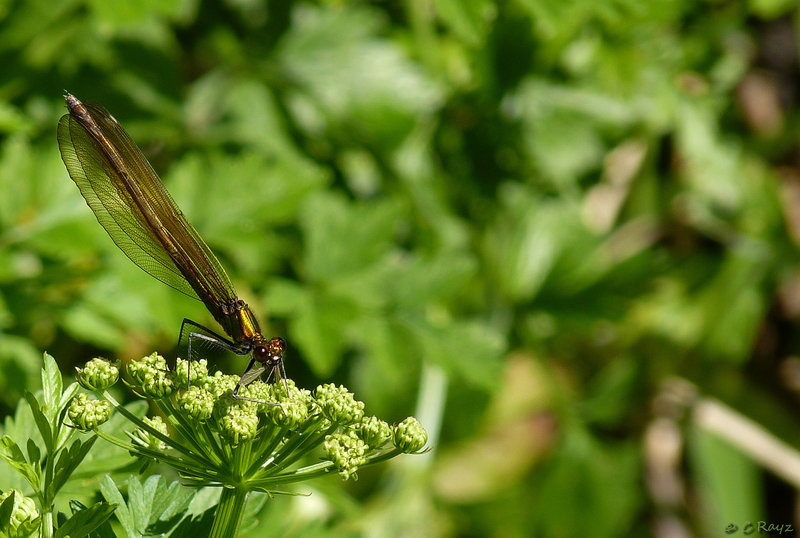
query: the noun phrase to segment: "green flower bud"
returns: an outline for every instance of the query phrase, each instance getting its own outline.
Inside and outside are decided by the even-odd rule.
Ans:
[[[337,468],[341,477],[346,480],[355,474],[359,466],[366,462],[367,444],[352,431],[341,433],[336,433],[326,436],[323,446],[327,459],[333,462]]]
[[[94,358],[86,363],[84,368],[76,368],[78,381],[87,390],[98,392],[105,390],[115,384],[119,378],[119,369],[104,358]]]
[[[150,399],[159,399],[170,396],[176,389],[172,376],[168,371],[165,359],[156,353],[150,355],[139,360],[129,362],[127,370],[134,383],[134,388],[144,396]]]
[[[225,399],[217,400],[214,411],[217,429],[221,437],[227,440],[230,444],[234,446],[251,439],[255,437],[258,427],[259,421],[256,406],[239,400],[236,400],[232,399]]]
[[[392,436],[392,429],[387,422],[381,420],[374,416],[370,416],[363,419],[354,429],[361,439],[367,444],[370,449],[375,449],[384,445]]]
[[[260,410],[264,410],[268,407],[274,407],[267,404],[276,402],[271,384],[260,382],[254,382],[246,386],[242,386],[238,393],[239,397],[253,400]]]
[[[234,375],[225,375],[218,371],[212,376],[207,376],[202,382],[203,388],[212,394],[216,398],[220,398],[226,394],[232,393],[238,383],[240,376]]]
[[[355,399],[353,394],[348,391],[343,385],[337,388],[334,384],[319,385],[315,392],[316,401],[324,417],[335,423],[343,425],[351,424],[360,421],[364,414],[364,403]]]
[[[187,380],[190,387],[202,383],[208,375],[207,359],[203,359],[190,362],[186,360],[178,358],[176,362],[176,368],[173,375],[176,385],[180,388],[187,388]]]
[[[198,386],[191,386],[188,390],[181,393],[177,399],[179,407],[190,417],[199,421],[205,421],[212,417],[213,410],[216,399],[213,394]]]
[[[166,444],[148,431],[140,428],[133,433],[129,433],[133,443],[142,447],[149,448],[155,450],[165,450]],[[166,436],[168,433],[167,425],[159,415],[152,417],[144,417],[143,420],[147,425]]]
[[[263,406],[263,410],[268,419],[278,426],[287,428],[290,430],[295,430],[309,418],[309,408],[308,401],[310,398],[310,392],[301,390],[296,387],[293,381],[289,380],[285,386],[282,384],[273,386],[272,394],[280,393],[282,397],[277,399],[278,405],[269,405]],[[288,387],[289,394],[287,397],[285,387]]]
[[[394,430],[393,441],[394,445],[405,453],[413,453],[417,452],[423,448],[427,442],[428,436],[425,430],[415,417],[409,417],[395,426]]]
[[[40,527],[39,513],[33,499],[26,497],[18,490],[12,489],[8,491],[0,494],[0,505],[2,505],[11,495],[13,506],[8,527],[1,530],[10,538],[21,538],[30,536]]]
[[[68,411],[69,419],[76,428],[83,431],[91,431],[107,421],[111,417],[112,408],[110,402],[103,400],[89,400],[87,393],[79,393],[71,402]]]

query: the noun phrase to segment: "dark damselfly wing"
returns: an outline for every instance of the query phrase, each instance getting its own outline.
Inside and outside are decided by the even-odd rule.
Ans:
[[[154,277],[179,291],[204,302],[216,319],[224,318],[230,314],[229,307],[236,299],[236,294],[224,269],[210,249],[177,206],[140,150],[115,119],[99,105],[85,104],[85,108],[100,131],[101,143],[91,136],[85,125],[71,114],[63,115],[58,124],[58,142],[62,157],[70,175],[99,222],[115,243],[135,264]],[[156,234],[154,222],[160,227]]]

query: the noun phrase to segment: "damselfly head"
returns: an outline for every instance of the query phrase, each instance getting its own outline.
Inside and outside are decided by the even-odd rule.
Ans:
[[[263,343],[256,344],[253,348],[253,355],[256,360],[262,363],[273,365],[277,365],[281,363],[283,359],[283,355],[286,349],[286,342],[281,338],[275,337]]]

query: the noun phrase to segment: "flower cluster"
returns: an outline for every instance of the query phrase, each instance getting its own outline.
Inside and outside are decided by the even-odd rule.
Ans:
[[[110,418],[112,410],[110,402],[106,400],[90,400],[87,394],[81,392],[72,400],[68,409],[68,416],[73,425],[78,429],[84,431],[88,431],[93,430],[105,422]]]
[[[94,358],[86,363],[85,368],[76,368],[78,382],[86,389],[92,391],[103,391],[116,383],[119,377],[119,369],[105,359],[99,358]]]
[[[127,367],[127,371],[132,381],[130,385],[137,393],[148,399],[156,400],[167,397],[173,394],[177,387],[174,374],[168,371],[166,360],[156,352],[137,361],[131,361]]]
[[[12,489],[0,494],[0,506],[4,506],[7,502],[12,504],[10,518],[7,525],[2,528],[3,535],[12,538],[19,538],[31,536],[35,530],[39,527],[40,521],[40,514],[36,507],[35,501],[31,498],[26,497],[18,490]]]
[[[324,384],[311,391],[297,387],[292,380],[282,379],[273,385],[257,381],[240,387],[238,375],[209,374],[204,361],[189,363],[178,359],[175,371],[169,371],[163,357],[153,354],[127,364],[128,384],[136,393],[156,402],[160,415],[141,419],[119,405],[106,390],[120,374],[114,365],[96,358],[79,371],[82,386],[101,393],[107,400],[89,400],[84,393],[75,398],[69,414],[73,423],[81,429],[95,429],[100,436],[144,458],[155,459],[172,466],[191,484],[245,487],[251,490],[271,491],[279,484],[304,480],[334,471],[345,479],[355,477],[359,468],[405,453],[420,453],[427,441],[427,434],[416,419],[410,418],[393,427],[378,418],[364,415],[365,405],[343,386]],[[110,436],[97,427],[110,412],[111,404],[135,425],[127,442]],[[311,455],[316,450],[322,451],[322,462]],[[318,461],[303,467],[303,461]]]

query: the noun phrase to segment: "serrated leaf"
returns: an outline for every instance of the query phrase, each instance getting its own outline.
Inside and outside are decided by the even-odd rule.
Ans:
[[[194,514],[183,519],[177,527],[170,534],[170,538],[195,538],[198,536],[205,536],[209,535],[213,523],[216,510],[216,505],[199,514]]]
[[[136,530],[136,525],[125,501],[117,486],[107,473],[100,482],[100,491],[108,503],[116,505],[115,516],[123,527],[130,538],[138,538],[139,536]]]
[[[42,371],[43,401],[42,411],[50,422],[54,422],[58,412],[63,388],[63,383],[61,373],[55,360],[52,356],[45,352],[44,355],[44,367]]]
[[[24,477],[34,489],[38,489],[40,485],[39,475],[37,469],[29,464],[26,460],[24,454],[15,441],[6,435],[0,441],[0,456]]]
[[[163,477],[159,477],[158,486],[152,497],[152,503],[150,523],[146,531],[151,534],[165,533],[174,528],[186,515],[187,510],[196,493],[196,489],[185,487],[176,481],[167,485]]]
[[[111,528],[110,518],[103,522],[95,529],[88,534],[89,538],[117,538],[117,536]],[[69,504],[73,514],[81,510],[85,510],[87,507],[81,502],[73,499]]]
[[[15,441],[6,434],[0,441],[0,456],[13,465],[18,464],[27,463],[27,462],[23,453]]]
[[[128,480],[128,507],[135,523],[137,532],[144,534],[150,521],[151,511],[151,496],[154,489],[154,484],[149,480],[154,478],[158,480],[158,476],[155,475],[146,482],[144,488],[137,476],[130,476]]]
[[[55,538],[81,538],[86,536],[105,522],[115,511],[116,505],[100,501],[88,508],[74,512],[72,516],[59,526],[54,535]]]
[[[81,439],[76,439],[68,449],[62,450],[56,467],[56,471],[53,480],[54,493],[60,490],[78,466],[81,463],[97,440],[97,436],[93,436],[85,441],[81,441]]]

